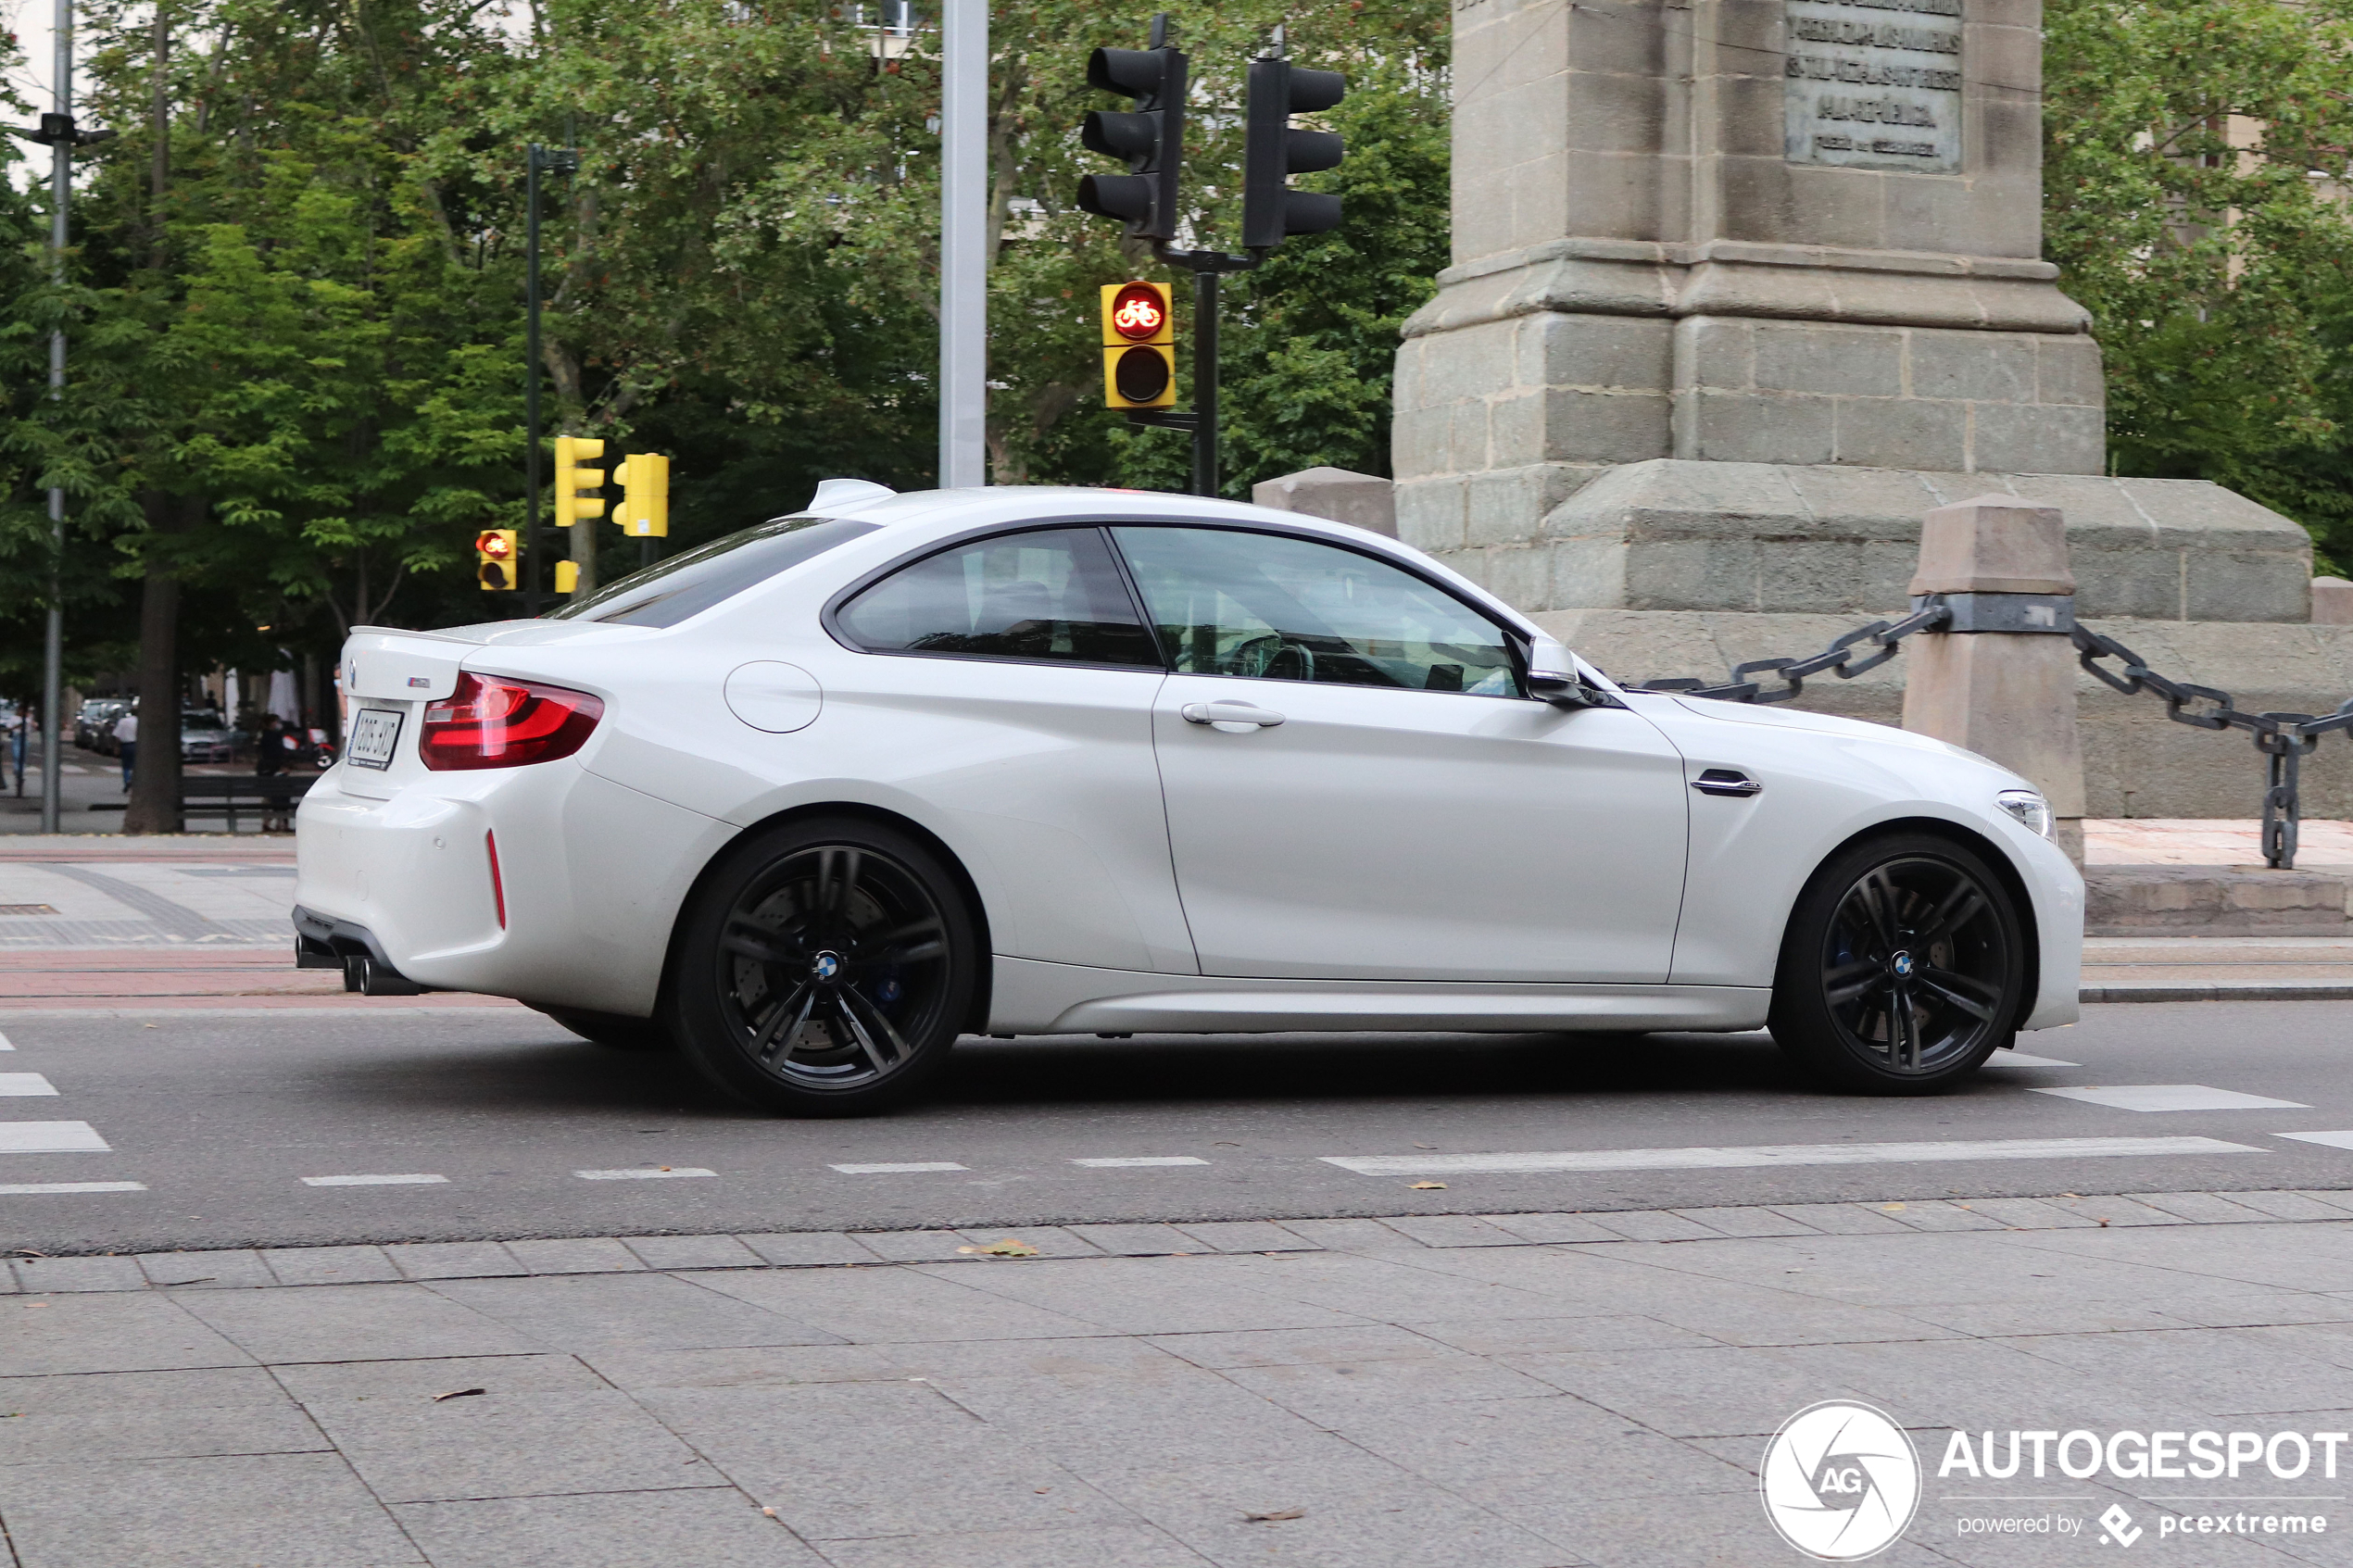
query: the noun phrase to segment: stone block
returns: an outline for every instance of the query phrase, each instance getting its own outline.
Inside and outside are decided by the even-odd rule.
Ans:
[[[1318,467],[1259,483],[1252,487],[1252,500],[1258,505],[1342,522],[1390,538],[1398,537],[1393,482],[1387,479],[1328,467]]]
[[[1469,483],[1462,477],[1439,477],[1411,482],[1401,480],[1395,492],[1400,539],[1417,547],[1442,555],[1462,549],[1465,545],[1465,498]]]
[[[2020,335],[1915,331],[1906,333],[1906,367],[1909,395],[1924,398],[2027,404],[2036,401],[2038,372],[2036,339]]]
[[[2070,567],[2062,515],[2055,508],[2020,504],[2011,497],[1991,495],[1931,510],[1923,521],[1918,571],[1906,590],[1912,595],[1991,592],[2072,596],[2077,583]]]
[[[1730,463],[1832,462],[1836,454],[1832,400],[1825,397],[1720,393],[1699,389],[1678,395],[1674,410],[1674,455],[1681,458]]]
[[[1621,464],[1666,456],[1670,449],[1672,408],[1669,398],[1660,394],[1592,392],[1570,388],[1542,392],[1542,435],[1541,450],[1512,458],[1515,462],[1533,460]]]
[[[2088,333],[2067,337],[2045,336],[2035,339],[2037,376],[2034,403],[2104,408],[2104,378],[2099,346]]]
[[[1665,80],[1651,76],[1577,70],[1559,80],[1565,83],[1565,145],[1572,151],[1655,154],[1662,150],[1668,133],[1669,85]]]
[[[1777,155],[1763,157],[1718,157],[1719,232],[1723,237],[1751,242],[1876,250],[1888,246],[1882,200],[1889,177],[1870,171],[1791,165]]]
[[[2353,624],[2353,582],[2340,577],[2324,575],[2312,578],[2310,584],[2311,621],[2316,624]]]
[[[1969,466],[1978,470],[2011,473],[2097,473],[2105,462],[2105,425],[2102,408],[2092,407],[1983,403],[1970,406]]]
[[[2308,555],[2293,554],[2284,560],[2274,552],[2249,550],[2183,551],[2183,619],[2200,621],[2292,621],[2311,620]]]
[[[1667,320],[1549,311],[1517,319],[1516,385],[1530,388],[1574,387],[1590,390],[1665,392],[1670,384],[1674,328]],[[1491,364],[1480,368],[1491,377],[1495,370]]]
[[[1759,322],[1755,329],[1755,385],[1761,391],[1894,399],[1903,393],[1906,334],[1895,329],[1846,328],[1807,323]]]
[[[2108,936],[2201,935],[2205,935],[2343,936],[2353,934],[2353,922],[2347,919],[2348,900],[2353,900],[2353,876],[2342,871],[2277,871],[2267,868],[2168,866],[2096,866],[2086,869],[2086,935]]]
[[[1966,407],[1915,398],[1840,398],[1835,400],[1831,461],[1843,465],[1938,470],[1968,468]]]
[[[1672,386],[1745,392],[1756,389],[1755,343],[1758,324],[1747,320],[1702,316],[1685,318],[1673,324]]]

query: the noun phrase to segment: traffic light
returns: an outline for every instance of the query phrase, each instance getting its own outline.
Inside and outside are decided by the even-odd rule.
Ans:
[[[518,531],[510,529],[481,530],[476,538],[479,585],[485,591],[512,591],[518,588]]]
[[[579,564],[575,559],[559,559],[554,564],[554,592],[560,594],[571,594],[578,589]]]
[[[602,439],[559,436],[555,442],[554,494],[556,522],[560,528],[604,517],[606,508],[602,495],[580,494],[585,490],[599,490],[606,481],[602,470],[580,466],[602,458],[605,444]]]
[[[653,454],[631,454],[624,457],[616,475],[625,491],[617,519],[627,536],[666,538],[670,458]]]
[[[1175,351],[1169,289],[1157,282],[1138,281],[1101,287],[1105,404],[1112,408],[1156,408],[1171,407],[1175,400]]]
[[[1135,112],[1090,111],[1083,123],[1081,143],[1091,151],[1124,159],[1132,172],[1126,176],[1088,175],[1080,181],[1076,203],[1083,210],[1125,220],[1127,235],[1166,243],[1176,238],[1188,61],[1184,53],[1164,44],[1164,19],[1154,23],[1154,47],[1143,51],[1098,47],[1089,57],[1087,79],[1090,87],[1136,99]]]
[[[1345,156],[1342,138],[1335,133],[1290,128],[1290,116],[1331,108],[1344,98],[1347,84],[1341,73],[1295,68],[1285,58],[1252,59],[1248,68],[1244,172],[1243,246],[1261,251],[1279,245],[1287,235],[1317,233],[1336,228],[1341,221],[1341,200],[1335,195],[1288,189],[1289,175],[1335,169]]]

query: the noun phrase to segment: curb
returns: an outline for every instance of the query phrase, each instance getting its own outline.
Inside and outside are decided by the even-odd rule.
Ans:
[[[2153,1003],[2208,1001],[2332,1001],[2353,1000],[2353,984],[2328,983],[2235,984],[2226,983],[2096,985],[2082,987],[2078,997],[2082,1003]]]

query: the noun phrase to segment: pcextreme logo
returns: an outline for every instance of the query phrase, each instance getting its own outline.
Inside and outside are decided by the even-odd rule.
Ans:
[[[1872,1557],[1894,1542],[1910,1524],[1920,1499],[1922,1465],[1908,1435],[1881,1411],[1847,1401],[1825,1401],[1804,1409],[1783,1424],[1768,1442],[1759,1477],[1764,1509],[1777,1531],[1797,1550],[1820,1562],[1851,1562]]]

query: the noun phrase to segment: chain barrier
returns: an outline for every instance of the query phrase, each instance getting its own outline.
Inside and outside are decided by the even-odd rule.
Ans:
[[[2167,719],[2200,730],[2246,732],[2266,760],[2266,789],[2262,804],[2261,844],[2267,866],[2293,870],[2300,822],[2299,764],[2327,733],[2353,730],[2353,698],[2329,715],[2241,709],[2230,692],[2161,677],[2127,646],[2077,623],[2069,631],[2081,667],[2113,690],[2129,696],[2146,691],[2165,702]],[[1941,598],[1931,598],[1911,615],[1896,621],[1878,621],[1846,633],[1812,658],[1755,659],[1736,666],[1730,683],[1711,684],[1695,677],[1652,679],[1632,689],[1752,703],[1777,703],[1800,696],[1805,679],[1827,672],[1850,680],[1895,658],[1903,638],[1943,627],[1954,612]],[[1878,650],[1866,656],[1859,651],[1866,643]],[[2100,661],[2114,660],[2122,668],[2112,671]]]

